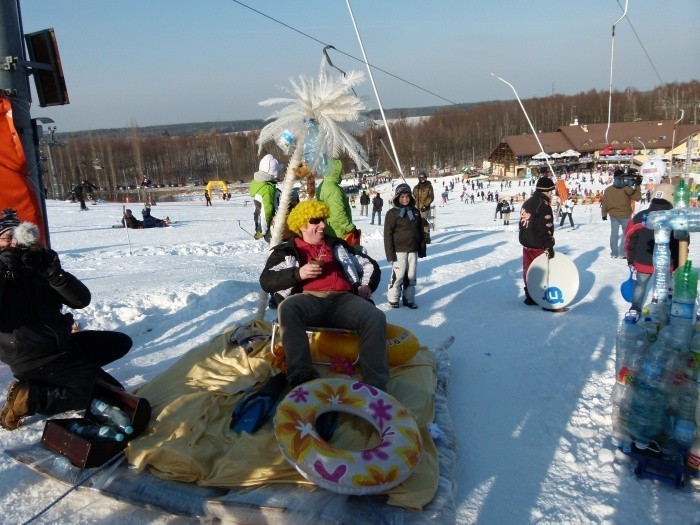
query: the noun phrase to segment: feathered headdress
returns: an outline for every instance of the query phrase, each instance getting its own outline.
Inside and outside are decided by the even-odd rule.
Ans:
[[[296,147],[303,145],[316,152],[316,160],[310,164],[312,169],[316,167],[321,156],[336,157],[344,152],[348,154],[359,168],[368,168],[364,150],[351,133],[362,131],[361,111],[366,109],[362,100],[353,94],[353,88],[364,81],[364,74],[359,71],[350,71],[344,77],[336,78],[329,75],[326,70],[326,58],[321,61],[320,71],[317,83],[310,77],[301,74],[298,82],[290,78],[291,88],[279,87],[296,98],[272,98],[259,103],[264,106],[287,104],[287,106],[277,111],[269,119],[275,119],[263,128],[257,141],[260,148],[268,141],[278,141],[285,133],[290,134],[296,141]],[[310,119],[314,119],[318,129],[318,135],[311,145],[307,143],[307,131]]]

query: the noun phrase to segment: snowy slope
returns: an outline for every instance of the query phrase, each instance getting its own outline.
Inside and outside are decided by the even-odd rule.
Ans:
[[[508,228],[493,219],[495,203],[462,204],[456,190],[446,206],[437,206],[437,227],[426,259],[419,260],[418,310],[387,310],[388,321],[411,328],[424,345],[435,346],[454,334],[449,400],[459,447],[457,502],[460,523],[501,524],[545,523],[700,524],[700,483],[694,482],[680,491],[669,485],[635,478],[630,461],[610,445],[610,393],[614,380],[614,340],[616,327],[626,308],[618,287],[628,276],[625,261],[609,258],[609,223],[601,221],[599,206],[576,206],[573,217],[579,228],[556,231],[557,250],[572,257],[580,271],[580,293],[568,313],[554,314],[523,305],[521,248],[517,240],[517,212]],[[259,296],[258,276],[266,256],[266,243],[252,239],[252,206],[243,206],[247,196],[235,195],[230,202],[215,200],[213,207],[205,207],[202,199],[154,206],[153,215],[175,221],[171,228],[129,231],[110,227],[121,219],[121,204],[101,204],[79,213],[77,203],[47,202],[52,242],[66,268],[81,278],[93,292],[93,304],[76,314],[84,328],[122,330],[134,338],[134,349],[109,371],[131,388],[156,376],[189,349],[231,325],[253,317]],[[64,491],[64,486],[41,477],[2,455],[0,461],[0,523],[22,523]],[[175,523],[183,520],[121,503],[86,490],[68,495],[42,518],[46,523]],[[389,266],[383,256],[382,230],[359,215],[359,207],[353,212],[367,251],[380,262],[385,277],[375,301],[384,309]],[[0,448],[39,441],[44,420],[34,416],[20,432],[0,431]],[[13,377],[8,368],[0,364],[0,388],[3,392]],[[700,264],[700,243],[691,243],[691,258]],[[382,197],[389,202],[391,190],[386,185]],[[502,194],[524,190],[516,187]]]

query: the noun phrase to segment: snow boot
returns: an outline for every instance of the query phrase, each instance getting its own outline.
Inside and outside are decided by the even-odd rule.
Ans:
[[[0,413],[0,426],[7,430],[14,430],[20,427],[23,418],[30,415],[29,402],[29,388],[27,383],[18,381],[13,381],[8,389],[6,404]]]
[[[524,304],[529,305],[537,305],[537,304],[531,297],[528,291],[526,286],[524,289],[525,293],[525,297]]]

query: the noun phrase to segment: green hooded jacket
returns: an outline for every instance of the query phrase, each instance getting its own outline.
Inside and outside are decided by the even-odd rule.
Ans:
[[[356,229],[352,219],[351,209],[348,198],[344,191],[340,186],[342,175],[342,162],[337,159],[332,159],[330,163],[330,171],[324,177],[316,192],[316,199],[327,204],[330,210],[330,216],[326,223],[325,233],[342,239],[349,233]]]

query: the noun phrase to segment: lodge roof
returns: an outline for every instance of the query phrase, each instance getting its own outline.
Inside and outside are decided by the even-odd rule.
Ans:
[[[691,134],[700,132],[700,125],[680,125],[671,120],[661,120],[657,121],[646,121],[611,123],[608,131],[608,123],[594,124],[578,124],[560,127],[557,131],[538,134],[546,154],[559,153],[571,148],[582,154],[591,154],[604,148],[607,144],[611,144],[613,149],[619,150],[628,147],[638,150],[642,147],[636,137],[649,149],[660,149],[669,150],[688,138]],[[534,135],[507,135],[493,151],[490,157],[507,147],[515,157],[526,157],[535,155],[541,151]],[[606,129],[608,138],[606,142]]]

